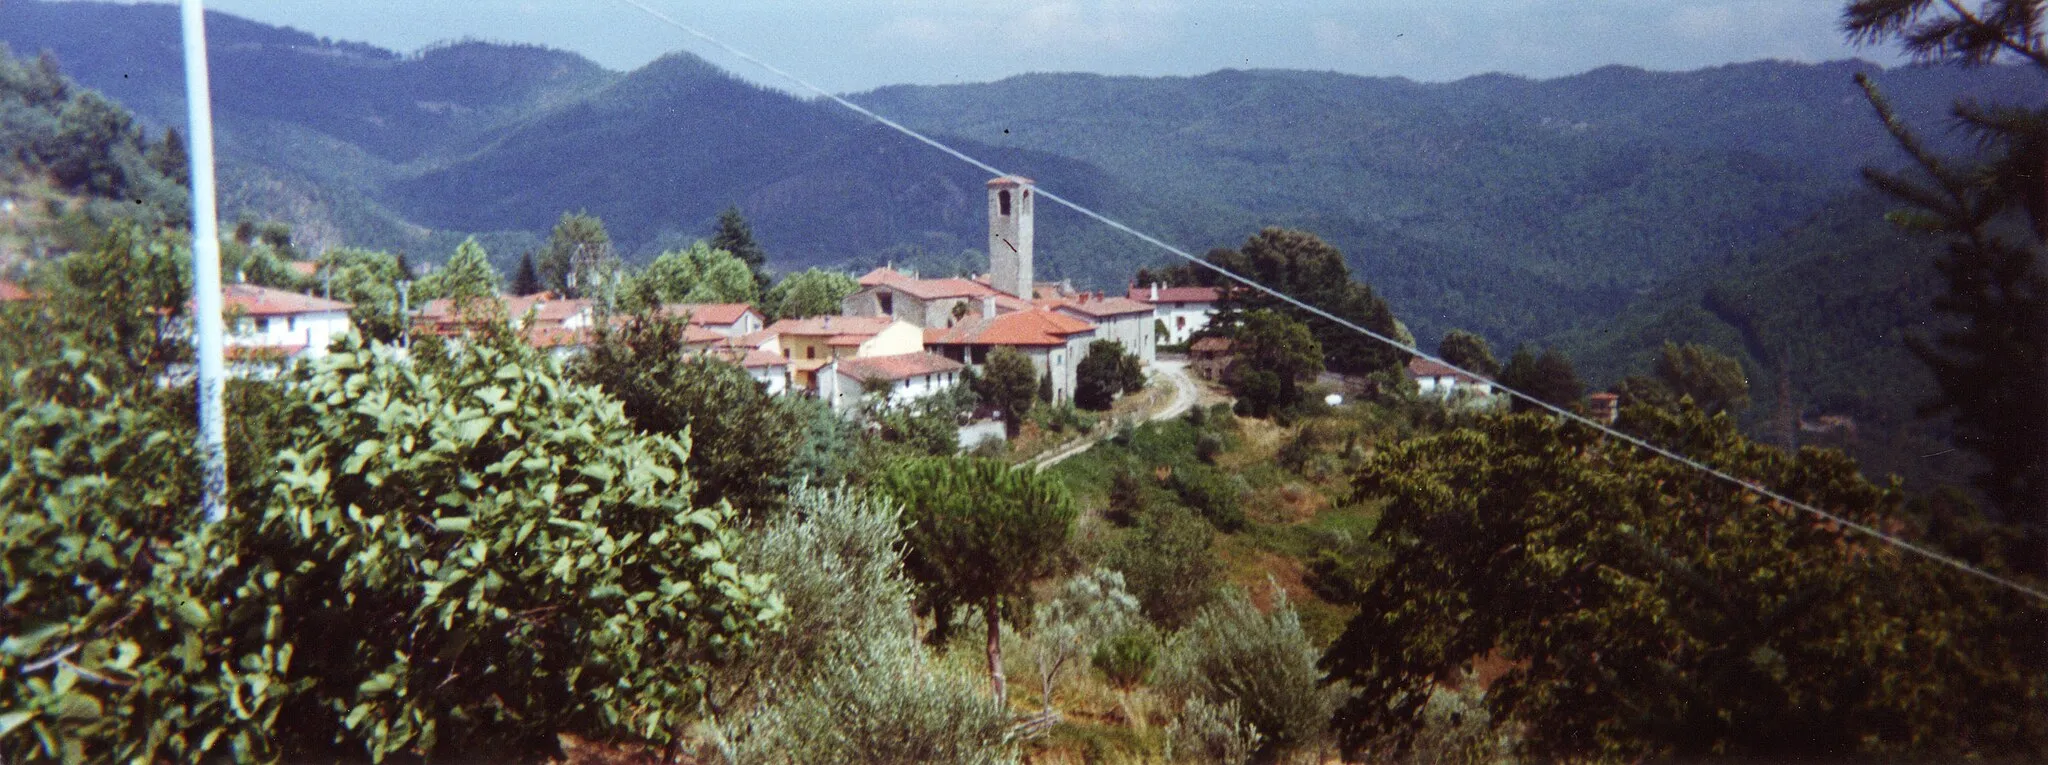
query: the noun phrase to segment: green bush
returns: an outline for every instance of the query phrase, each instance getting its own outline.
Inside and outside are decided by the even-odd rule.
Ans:
[[[1190,698],[1166,730],[1166,761],[1181,763],[1202,763],[1206,765],[1243,765],[1252,761],[1264,739],[1254,726],[1244,721],[1235,702],[1213,704],[1200,697]]]
[[[1264,739],[1259,752],[1264,759],[1314,746],[1321,741],[1337,702],[1331,689],[1323,686],[1317,662],[1320,654],[1310,642],[1283,591],[1276,586],[1272,589],[1276,601],[1272,614],[1261,614],[1243,591],[1229,589],[1221,600],[1204,611],[1169,643],[1156,673],[1162,690],[1185,701],[1199,699],[1215,706],[1236,705],[1245,719]]]
[[[1093,666],[1104,674],[1111,684],[1120,690],[1128,692],[1144,682],[1151,674],[1158,660],[1161,644],[1158,630],[1141,623],[1119,631],[1097,646],[1091,658]]]
[[[854,637],[881,639],[888,635],[913,640],[916,627],[911,610],[912,588],[902,571],[902,538],[896,506],[843,488],[829,490],[800,486],[791,492],[787,505],[748,537],[738,554],[741,565],[771,578],[786,607],[786,618],[779,628],[761,635],[754,650],[742,660],[717,672],[717,702],[721,707],[743,699],[744,694],[764,681],[801,676],[814,671],[838,642]]]
[[[1169,487],[1191,508],[1195,510],[1219,530],[1227,533],[1242,530],[1246,521],[1242,504],[1242,496],[1246,489],[1241,479],[1211,467],[1199,465],[1185,465],[1175,469],[1169,480]]]
[[[1218,565],[1211,549],[1212,529],[1186,509],[1170,505],[1159,505],[1141,519],[1135,533],[1126,537],[1105,556],[1104,564],[1124,574],[1127,589],[1139,599],[1141,611],[1153,622],[1167,628],[1176,628],[1189,619],[1213,597],[1219,575]]]
[[[275,674],[309,681],[287,699],[277,730],[288,754],[385,757],[400,754],[530,758],[553,754],[559,731],[607,740],[671,741],[704,696],[706,668],[750,647],[759,626],[779,619],[781,604],[762,577],[742,572],[731,559],[740,542],[725,509],[691,508],[686,445],[666,436],[638,434],[617,403],[597,388],[565,382],[558,364],[530,354],[471,344],[403,361],[392,348],[346,341],[287,391],[297,409],[291,446],[280,453],[273,501],[222,523],[216,549],[226,566],[206,600],[211,623],[250,642],[247,655],[279,653]]]
[[[978,690],[979,680],[936,664],[915,641],[911,585],[902,573],[902,538],[894,505],[848,493],[799,488],[788,502],[790,508],[747,541],[741,560],[774,578],[790,609],[783,630],[766,635],[746,665],[721,673],[722,697],[743,702],[720,730],[725,758],[733,762],[837,763],[842,762],[1001,762],[1013,760],[1007,710]],[[759,689],[740,699],[741,688]]]

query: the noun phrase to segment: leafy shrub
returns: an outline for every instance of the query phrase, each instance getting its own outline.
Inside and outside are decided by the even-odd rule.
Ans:
[[[1097,646],[1091,658],[1093,666],[1104,674],[1113,686],[1127,692],[1141,684],[1149,677],[1157,663],[1161,646],[1159,631],[1141,622],[1119,631]]]
[[[1219,573],[1217,562],[1210,550],[1212,535],[1210,526],[1184,508],[1162,504],[1140,519],[1139,528],[1107,553],[1104,564],[1124,574],[1128,590],[1139,599],[1141,611],[1152,621],[1164,627],[1176,628],[1190,618],[1213,598]]]
[[[818,662],[811,678],[775,684],[772,702],[752,710],[733,723],[724,751],[730,762],[833,763],[858,762],[919,763],[999,763],[1015,761],[1010,738],[1011,720],[1006,708],[980,692],[973,677],[941,667],[914,640],[875,636],[835,643]]]
[[[1033,408],[1028,415],[1029,421],[1036,425],[1040,430],[1051,433],[1084,432],[1092,429],[1099,417],[1082,412],[1070,403],[1063,402],[1058,404],[1044,404]]]
[[[1146,515],[1148,503],[1145,484],[1146,480],[1133,471],[1127,469],[1118,471],[1112,475],[1104,515],[1105,519],[1118,526],[1130,526]]]
[[[638,429],[688,440],[687,468],[695,484],[691,502],[707,507],[723,499],[748,517],[764,513],[782,500],[789,488],[787,470],[800,448],[802,414],[779,397],[770,396],[741,368],[690,353],[684,338],[686,326],[682,318],[642,314],[618,329],[601,328],[592,346],[569,367],[576,380],[600,387],[623,405],[625,414]]]
[[[779,511],[758,530],[748,535],[738,554],[740,564],[771,579],[787,610],[780,628],[763,633],[745,659],[717,672],[719,706],[730,704],[764,679],[796,677],[814,670],[837,642],[850,635],[915,637],[911,606],[912,590],[902,571],[902,535],[898,525],[900,512],[893,504],[845,489],[822,489],[801,485],[792,491],[785,509]]]
[[[1220,601],[1207,608],[1170,641],[1157,671],[1159,685],[1168,693],[1186,700],[1200,699],[1216,706],[1235,704],[1245,719],[1264,739],[1259,753],[1264,759],[1317,744],[1322,738],[1337,703],[1332,691],[1322,685],[1318,651],[1311,644],[1283,591],[1274,585],[1275,606],[1271,615],[1261,614],[1242,590],[1228,589]]]
[[[1221,531],[1232,532],[1241,530],[1245,524],[1242,496],[1246,489],[1241,479],[1210,467],[1195,465],[1186,465],[1175,470],[1169,480],[1169,486],[1184,502]]]
[[[1035,607],[1032,621],[1031,654],[1041,682],[1041,691],[1045,707],[1051,709],[1057,677],[1067,666],[1090,657],[1101,641],[1124,630],[1138,618],[1138,601],[1125,590],[1123,578],[1117,571],[1098,568],[1067,580],[1053,597]]]
[[[1214,704],[1201,697],[1188,699],[1181,712],[1167,727],[1166,760],[1170,762],[1185,762],[1221,765],[1243,765],[1252,761],[1264,738],[1254,726],[1242,720],[1236,701]]]
[[[791,497],[788,510],[773,519],[745,546],[740,559],[774,578],[790,609],[784,630],[764,636],[747,665],[722,674],[723,695],[732,700],[742,686],[760,685],[723,730],[726,759],[736,762],[998,762],[1010,760],[1007,711],[977,690],[977,679],[950,671],[930,660],[914,637],[911,586],[902,571],[902,538],[894,506],[842,491],[825,491],[800,487]]]
[[[557,731],[608,740],[669,741],[703,696],[705,667],[751,645],[758,625],[776,620],[782,607],[762,578],[742,572],[730,559],[740,543],[725,509],[690,507],[685,446],[663,435],[639,435],[618,404],[596,388],[564,382],[559,365],[531,354],[469,344],[405,362],[388,346],[364,347],[347,340],[287,391],[298,410],[291,447],[279,453],[274,501],[223,523],[221,544],[233,548],[221,590],[208,594],[213,617],[227,634],[260,635],[253,645],[291,655],[290,675],[313,681],[289,703],[278,729],[295,753],[337,746],[335,756],[458,753],[468,756],[534,757],[554,752]]]

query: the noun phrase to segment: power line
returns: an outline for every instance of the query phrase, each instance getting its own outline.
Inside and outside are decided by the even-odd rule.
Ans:
[[[1799,501],[1753,481],[1732,474],[1685,455],[1657,445],[1521,391],[1495,383],[1496,389],[1571,421],[1593,429],[1621,441],[1899,549],[2048,603],[2048,593],[1845,516]],[[1087,217],[1239,283],[1397,349],[1476,378],[1484,377],[1413,346],[1355,323],[1220,266],[1041,187],[1038,194]],[[617,0],[648,15],[829,100],[997,177],[1012,174],[820,87],[657,10],[641,0]]]

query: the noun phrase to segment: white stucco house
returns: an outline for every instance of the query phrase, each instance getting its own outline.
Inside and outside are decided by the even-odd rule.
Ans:
[[[964,364],[929,352],[834,360],[819,372],[820,396],[828,401],[836,411],[848,411],[858,408],[871,387],[886,387],[885,402],[890,405],[904,405],[943,391],[959,383]]]
[[[1220,297],[1220,290],[1212,287],[1168,287],[1155,284],[1131,287],[1127,294],[1128,299],[1145,303],[1153,307],[1154,316],[1165,329],[1165,333],[1157,338],[1158,343],[1174,345],[1186,344],[1193,333],[1206,327],[1216,310],[1216,305]]]
[[[1475,403],[1491,402],[1495,395],[1492,381],[1460,372],[1446,365],[1419,357],[1413,357],[1407,367],[1408,377],[1416,383],[1418,396],[1448,401],[1459,400]]]
[[[279,361],[323,356],[334,339],[348,333],[352,327],[349,317],[352,304],[249,284],[233,284],[222,286],[224,317],[228,323],[228,333],[224,340],[227,352],[239,361],[274,360]]]

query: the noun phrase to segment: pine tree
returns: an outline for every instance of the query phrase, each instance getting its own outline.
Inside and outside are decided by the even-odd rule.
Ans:
[[[739,258],[753,274],[759,292],[765,293],[770,283],[765,268],[767,257],[765,251],[755,239],[749,224],[736,206],[731,206],[720,213],[710,244],[712,248],[726,251]]]
[[[1958,103],[1956,120],[1984,146],[1983,159],[1963,160],[1935,155],[1893,110],[1869,76],[1856,76],[1889,131],[1918,167],[1918,178],[1869,167],[1863,174],[1873,186],[1911,205],[1890,217],[1902,227],[1949,240],[1949,250],[1934,265],[1949,286],[1933,307],[1952,318],[1954,326],[1933,338],[1909,337],[1910,348],[1932,370],[1941,394],[1926,410],[1954,416],[1957,446],[1980,455],[1988,466],[1975,483],[2020,526],[2028,541],[2016,566],[2048,575],[2048,404],[2048,185],[2042,176],[2048,165],[2048,108]],[[1842,25],[1853,41],[1868,44],[1897,41],[1917,62],[1992,65],[2012,58],[2048,74],[2048,47],[2043,34],[2043,0],[1985,0],[1979,4],[1894,0],[1858,0],[1847,5]]]
[[[544,288],[540,281],[533,257],[533,253],[530,251],[522,254],[520,264],[511,285],[510,294],[517,296],[524,296],[536,294],[542,292]]]

